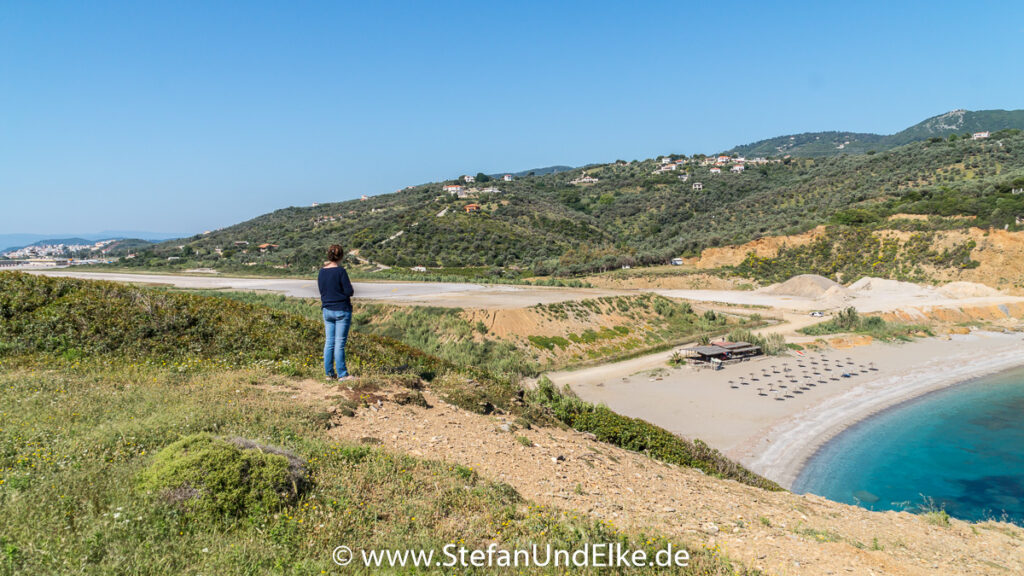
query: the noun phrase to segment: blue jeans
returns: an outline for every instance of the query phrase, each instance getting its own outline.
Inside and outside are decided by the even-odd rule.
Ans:
[[[327,377],[337,377],[342,378],[348,376],[345,358],[345,347],[351,322],[352,311],[339,311],[322,309],[326,335],[324,351],[324,369]]]

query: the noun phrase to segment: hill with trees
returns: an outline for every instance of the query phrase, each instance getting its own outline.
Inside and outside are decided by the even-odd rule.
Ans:
[[[928,119],[895,134],[889,135],[835,131],[803,133],[776,137],[733,148],[728,153],[749,156],[775,156],[788,155],[806,157],[834,156],[846,154],[862,154],[889,150],[895,147],[936,138],[947,138],[952,135],[967,136],[975,132],[1015,129],[1024,129],[1024,110],[993,110],[977,111],[955,110]]]
[[[415,275],[409,268],[422,266],[439,275],[509,280],[529,275],[573,276],[628,266],[667,264],[675,257],[696,255],[710,247],[737,245],[766,236],[797,234],[820,225],[870,231],[893,225],[889,218],[897,214],[932,215],[944,218],[898,221],[922,233],[969,226],[1021,229],[1024,202],[1024,134],[1008,128],[979,141],[954,135],[912,143],[881,153],[812,158],[776,158],[740,166],[735,160],[692,156],[667,156],[648,160],[597,165],[561,172],[483,183],[436,182],[359,200],[282,209],[230,227],[141,249],[119,264],[169,270],[198,267],[267,274],[310,274],[322,263],[324,247],[337,242],[349,250],[355,272],[392,267],[386,274]],[[951,266],[963,265],[962,259],[939,259]]]

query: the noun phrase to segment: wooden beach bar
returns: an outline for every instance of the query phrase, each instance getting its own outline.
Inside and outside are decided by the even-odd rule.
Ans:
[[[739,362],[762,354],[762,347],[746,342],[732,342],[723,341],[682,349],[683,357],[697,364],[708,364],[717,368],[725,364]]]

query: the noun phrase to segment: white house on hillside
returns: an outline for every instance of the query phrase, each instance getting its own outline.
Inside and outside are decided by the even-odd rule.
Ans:
[[[694,190],[702,190],[704,185],[700,182],[695,182],[692,186],[693,191]]]
[[[730,170],[732,172],[736,173],[740,173],[744,171],[744,165],[740,164],[738,164],[733,166]]]
[[[591,183],[595,183],[599,182],[599,179],[591,176],[589,176],[584,173],[583,175],[577,178],[570,181],[570,184],[575,185],[580,184]]]
[[[470,175],[465,175],[461,178],[467,183],[474,183],[475,181],[475,177]]]
[[[983,131],[981,132],[977,132],[972,134],[972,140],[978,140],[985,139],[990,137],[990,132],[988,131]]]
[[[505,174],[503,177],[503,181],[509,182],[513,181],[513,176],[509,174]]]

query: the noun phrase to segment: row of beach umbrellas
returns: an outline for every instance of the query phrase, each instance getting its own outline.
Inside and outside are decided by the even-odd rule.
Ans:
[[[777,401],[783,401],[794,398],[817,387],[878,370],[874,363],[857,363],[851,357],[833,358],[823,354],[815,357],[803,357],[778,365],[762,367],[760,371],[753,371],[748,374],[729,381],[730,388],[735,389],[751,386],[755,387],[760,397],[773,397]]]

